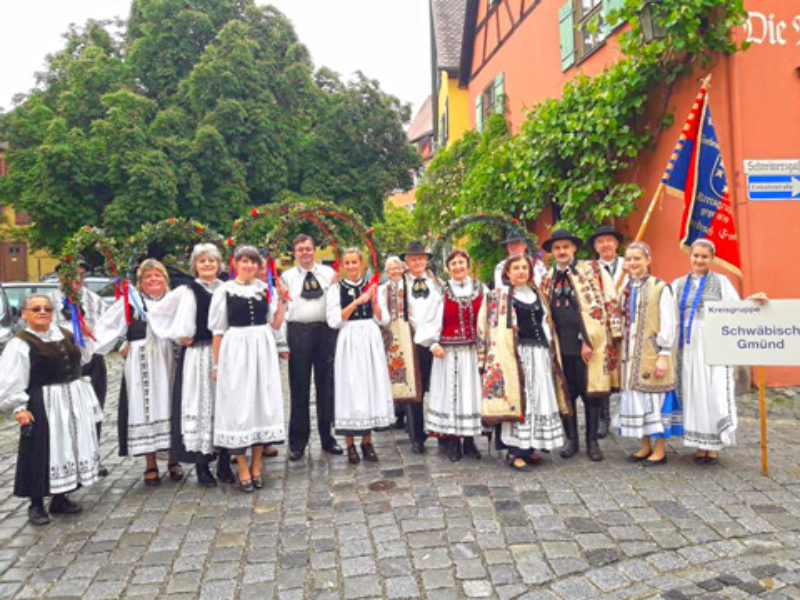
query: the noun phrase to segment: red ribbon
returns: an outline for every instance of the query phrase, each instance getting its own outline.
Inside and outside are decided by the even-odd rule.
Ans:
[[[89,338],[96,342],[96,338],[91,332],[87,330],[84,318],[81,310],[78,307],[77,313],[80,326],[85,335],[88,335]]]
[[[126,322],[129,326],[132,322],[131,315],[131,311],[129,293],[129,283],[127,280],[123,280],[122,287],[124,298],[125,314]]]

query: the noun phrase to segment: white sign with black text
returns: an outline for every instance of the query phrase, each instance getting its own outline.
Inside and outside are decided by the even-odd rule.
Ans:
[[[764,365],[779,366],[800,365],[800,299],[771,300],[763,305],[748,300],[720,302],[711,302],[705,305],[704,334],[706,360],[708,364],[727,365]]]

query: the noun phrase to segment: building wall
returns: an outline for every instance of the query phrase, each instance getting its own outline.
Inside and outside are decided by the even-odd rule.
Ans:
[[[440,86],[437,94],[439,119],[445,112],[445,106],[448,106],[448,131],[446,147],[450,146],[461,138],[466,131],[471,128],[470,122],[469,97],[468,90],[458,87],[458,77],[452,77],[443,69],[440,73]]]
[[[677,81],[667,107],[675,116],[674,124],[659,135],[653,148],[643,151],[623,178],[638,183],[644,190],[636,211],[616,226],[632,239],[660,179],[705,74],[711,72],[710,104],[731,190],[742,253],[743,277],[728,275],[743,296],[762,290],[774,298],[800,298],[800,269],[796,264],[798,244],[796,231],[800,220],[800,196],[788,201],[749,201],[743,163],[745,159],[800,159],[800,79],[797,69],[800,64],[800,7],[780,0],[745,0],[751,16],[749,26],[735,33],[740,40],[749,36],[752,46],[746,51],[717,60],[707,71],[698,71]],[[564,83],[579,73],[595,74],[620,56],[614,36],[581,63],[562,72],[560,56],[558,11],[564,0],[541,0],[469,83],[470,107],[474,107],[476,98],[498,73],[504,73],[509,119],[515,132],[525,118],[523,110],[546,98],[560,96]],[[682,208],[681,200],[666,196],[659,205],[645,239],[654,249],[653,272],[669,282],[689,270],[688,256],[678,249],[678,231]],[[769,368],[767,376],[770,385],[800,385],[800,368]],[[473,72],[481,60],[483,38],[479,34],[473,48]],[[535,228],[541,235],[550,224],[550,215],[543,215]],[[486,14],[486,0],[482,0],[477,22]],[[491,26],[487,46],[496,36],[496,28]],[[652,111],[645,117],[654,121],[658,116]],[[475,127],[474,109],[469,119]]]

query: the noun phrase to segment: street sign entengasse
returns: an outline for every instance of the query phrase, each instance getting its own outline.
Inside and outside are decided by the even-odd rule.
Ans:
[[[747,176],[747,190],[748,198],[753,201],[764,200],[778,201],[783,200],[800,200],[800,159],[749,159],[743,161],[744,171]]]

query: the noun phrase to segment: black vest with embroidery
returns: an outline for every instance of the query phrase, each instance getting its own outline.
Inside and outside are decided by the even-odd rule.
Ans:
[[[81,349],[72,342],[73,334],[63,329],[64,339],[57,341],[46,342],[29,332],[23,330],[16,335],[30,346],[29,352],[30,370],[29,388],[64,383],[68,383],[77,379],[81,376]]]
[[[364,293],[367,286],[367,282],[363,281],[358,284],[352,284],[344,280],[339,282],[340,298],[340,303],[342,310],[349,305],[359,296]],[[357,306],[348,320],[362,320],[371,319],[373,316],[372,302],[370,299],[367,303]]]
[[[520,342],[541,347],[547,347],[548,344],[542,324],[544,317],[544,310],[537,296],[533,303],[526,303],[521,301],[516,298],[512,298],[512,303],[513,307],[516,312],[518,332],[518,338]]]
[[[196,326],[193,345],[199,342],[210,342],[214,336],[208,327],[208,317],[212,294],[203,286],[194,280],[189,283],[190,288],[194,294],[196,307]]]
[[[242,327],[266,325],[269,309],[269,305],[264,292],[260,292],[255,296],[242,297],[231,293],[227,293],[227,309],[228,325],[231,327]]]

